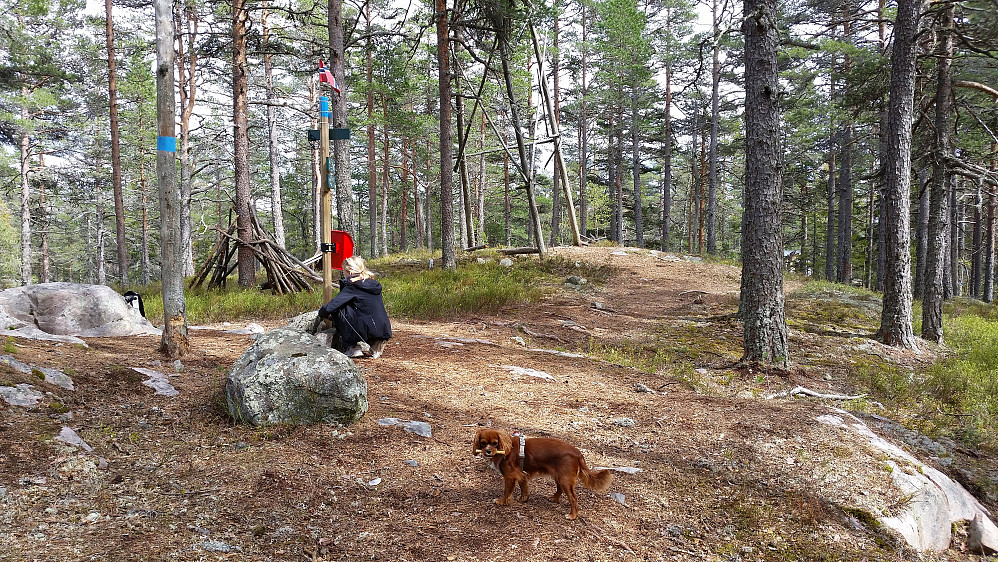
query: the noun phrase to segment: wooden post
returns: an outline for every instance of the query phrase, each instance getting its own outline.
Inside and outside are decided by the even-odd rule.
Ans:
[[[323,303],[329,302],[332,298],[332,277],[331,256],[328,248],[331,243],[331,191],[329,187],[329,169],[330,155],[329,122],[331,115],[328,96],[321,96],[320,101],[320,161],[322,162],[320,174],[321,212],[320,222],[322,247],[321,247],[323,270]]]

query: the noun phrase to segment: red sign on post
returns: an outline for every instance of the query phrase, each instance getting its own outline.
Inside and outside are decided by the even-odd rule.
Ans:
[[[342,270],[342,264],[345,259],[352,257],[354,245],[352,238],[346,231],[336,230],[331,230],[331,242],[333,245],[333,250],[330,254],[331,268],[333,269]]]

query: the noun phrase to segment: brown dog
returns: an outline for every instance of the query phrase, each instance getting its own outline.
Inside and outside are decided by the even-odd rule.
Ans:
[[[475,454],[481,453],[490,458],[492,465],[503,475],[504,485],[503,496],[494,502],[499,505],[509,505],[514,488],[519,484],[520,494],[518,501],[525,502],[529,496],[529,479],[545,473],[553,478],[557,487],[555,494],[548,499],[557,504],[563,492],[571,503],[571,512],[565,516],[570,520],[577,519],[579,510],[574,487],[578,479],[584,486],[598,492],[604,491],[609,487],[612,477],[609,470],[592,471],[588,468],[580,451],[569,443],[554,438],[535,438],[525,439],[520,436],[513,436],[491,429],[482,429],[477,432],[472,448]]]

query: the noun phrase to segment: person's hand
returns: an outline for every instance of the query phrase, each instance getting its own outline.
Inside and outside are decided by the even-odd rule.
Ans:
[[[324,308],[320,308],[318,311],[318,318],[321,319],[325,319],[329,317],[330,315]]]

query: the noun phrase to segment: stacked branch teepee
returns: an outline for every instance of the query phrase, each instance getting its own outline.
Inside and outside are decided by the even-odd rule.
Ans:
[[[268,285],[273,294],[282,294],[304,291],[310,291],[315,288],[312,282],[321,284],[323,280],[321,276],[313,271],[304,263],[271,239],[261,225],[254,210],[250,212],[253,231],[253,238],[248,245],[267,273]],[[238,260],[233,260],[241,243],[236,235],[236,224],[232,222],[230,214],[230,225],[227,231],[215,226],[216,231],[220,234],[218,242],[206,261],[190,281],[190,288],[200,287],[209,277],[208,289],[225,287],[227,277],[234,271],[238,264]]]

